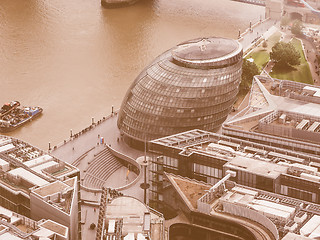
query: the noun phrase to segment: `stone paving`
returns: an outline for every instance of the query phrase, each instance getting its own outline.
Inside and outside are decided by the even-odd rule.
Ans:
[[[94,155],[98,153],[105,148],[105,144],[107,144],[116,150],[126,155],[136,159],[140,156],[144,155],[144,153],[131,148],[126,145],[121,138],[120,133],[116,125],[117,118],[117,114],[111,114],[106,120],[98,122],[90,126],[80,134],[78,133],[73,133],[73,137],[65,141],[57,147],[53,149],[50,153],[54,156],[69,163],[75,163],[80,170],[81,178],[83,177],[83,170],[87,168],[88,164],[94,157]],[[82,214],[81,218],[83,239],[94,239],[96,231],[90,229],[90,223],[97,223],[98,217],[98,206],[100,199],[101,193],[90,192],[83,189],[81,191],[81,198],[84,203],[81,207]],[[119,187],[127,184],[126,173],[126,168],[120,168],[108,178],[105,187]],[[144,173],[142,168],[142,172],[137,182],[129,188],[121,191],[123,194],[135,197],[141,201],[143,201],[144,193],[140,186],[143,181],[143,177],[141,177]],[[134,180],[134,174],[129,174],[129,182]],[[101,137],[103,137],[104,144],[101,144]]]
[[[267,39],[278,29],[275,27],[279,25],[279,23],[273,20],[266,20],[264,21],[256,24],[252,26],[252,28],[247,29],[245,33],[242,34],[240,39],[239,40],[243,47],[245,53],[250,47],[253,47],[256,41],[260,38]]]

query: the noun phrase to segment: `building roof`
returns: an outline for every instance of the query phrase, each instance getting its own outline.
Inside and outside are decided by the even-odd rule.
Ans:
[[[0,235],[0,240],[21,240],[24,239],[17,236],[10,232],[6,232]]]
[[[30,183],[34,186],[42,186],[48,184],[49,182],[27,170],[23,168],[15,168],[7,173],[13,176],[18,177],[25,180],[26,181]]]
[[[133,233],[142,232],[143,226],[143,219],[144,213],[149,211],[146,205],[138,200],[132,197],[120,197],[113,199],[106,209],[106,218],[111,219],[124,218],[124,223],[122,231],[124,236],[126,232],[127,233]]]
[[[50,220],[46,220],[46,221],[38,225],[40,226],[60,235],[66,237],[68,234],[68,228],[56,222]]]
[[[28,218],[24,216],[13,212],[0,206],[0,212],[1,216],[5,216],[10,219],[8,222],[4,221],[0,226],[0,239],[6,240],[27,239],[33,239],[39,237],[45,239],[50,239],[56,234],[60,235],[60,239],[68,239],[68,228],[60,224],[50,220],[44,220],[36,221]]]
[[[70,187],[68,185],[60,181],[55,181],[57,182],[54,182],[42,187],[40,187],[34,190],[34,192],[38,194],[42,197],[43,197],[54,194],[55,193],[60,192]]]
[[[40,156],[31,160],[24,162],[25,165],[31,168],[32,167],[33,167],[48,161],[52,159],[53,157],[49,155],[45,154],[45,155]]]
[[[311,119],[314,121],[320,121],[320,101],[312,96],[305,96],[301,93],[303,89],[316,89],[312,85],[297,83],[291,81],[285,80],[267,79],[261,76],[254,76],[248,106],[226,122],[223,124],[223,132],[228,128],[233,128],[239,130],[255,132],[259,123],[265,118],[279,112],[280,116],[283,113],[297,119],[304,118]],[[271,94],[262,82],[279,82],[280,88],[283,92],[280,96]],[[291,91],[285,92],[287,89]],[[313,141],[309,139],[308,141]]]
[[[282,173],[286,173],[288,169],[288,167],[279,165],[274,163],[271,163],[266,161],[262,161],[257,159],[239,156],[237,156],[234,158],[229,162],[224,165],[224,167],[235,169],[240,169],[243,171],[251,172],[257,175],[275,179],[279,177]]]
[[[176,175],[168,173],[165,173],[167,178],[170,182],[189,209],[194,211],[197,207],[197,200],[207,192],[212,186],[209,184],[202,182],[197,181]]]
[[[75,167],[58,159],[27,143],[20,140],[0,135],[0,143],[5,151],[0,152],[0,165],[6,165],[5,171],[9,171],[7,173],[0,181],[3,180],[5,185],[10,187],[14,192],[18,189],[24,191],[31,186],[43,186],[58,179],[67,179],[67,177],[73,175],[79,170]],[[41,170],[47,170],[46,174]],[[12,177],[16,180],[13,183]],[[23,179],[23,181],[19,181],[19,179]],[[60,173],[62,174],[55,174]]]
[[[189,41],[183,43],[178,45],[177,47],[172,50],[172,55],[174,59],[183,62],[191,63],[195,62],[202,63],[211,63],[216,62],[220,60],[221,61],[223,57],[231,57],[228,55],[238,55],[242,48],[240,44],[236,41],[231,39],[221,38],[217,38],[213,37],[211,38],[201,38]]]

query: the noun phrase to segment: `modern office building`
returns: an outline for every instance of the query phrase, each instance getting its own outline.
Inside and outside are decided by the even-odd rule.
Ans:
[[[233,239],[234,235],[241,239],[318,239],[320,236],[320,205],[305,201],[241,185],[228,180],[224,179],[213,185],[172,174],[166,173],[164,177],[168,184],[164,191],[164,200],[181,215],[181,211],[186,218],[183,224],[179,223],[175,223],[169,226],[169,237],[182,238],[180,237],[195,239],[191,236],[201,236],[201,239]],[[196,231],[195,226],[211,230],[206,233],[204,229]]]
[[[122,104],[118,118],[118,126],[126,141],[132,146],[140,146],[142,142],[197,128],[209,131],[213,131],[220,127],[231,110],[232,105],[238,92],[240,82],[242,65],[242,47],[240,43],[232,39],[218,38],[200,38],[182,43],[160,55],[148,66],[139,75],[128,90]]]
[[[44,219],[50,219],[60,224],[65,226],[69,229],[68,238],[71,240],[81,239],[81,230],[80,221],[81,217],[80,198],[80,191],[79,170],[71,165],[60,160],[27,143],[20,140],[5,136],[0,136],[0,205],[12,211],[37,221]]]
[[[62,225],[56,222],[49,220],[44,219],[37,221],[35,221],[22,215],[16,213],[2,207],[0,207],[0,214],[1,218],[0,223],[0,239],[5,240],[38,240],[36,239],[45,240],[54,239],[65,240],[69,240],[69,231],[68,227]]]
[[[217,134],[200,130],[193,130],[150,141],[149,146],[149,152],[152,154],[150,168],[150,205],[161,211],[166,210],[166,203],[163,199],[163,191],[168,184],[164,180],[164,173],[171,173],[213,184],[217,183],[231,171],[237,173],[233,176],[230,176],[230,180],[242,185],[291,197],[315,203],[320,203],[320,173],[319,169],[320,157],[314,155],[271,146],[264,144],[252,142],[241,139]]]
[[[162,214],[156,211],[134,197],[126,196],[113,189],[103,188],[101,196],[99,211],[99,217],[96,232],[96,239],[133,240],[165,239],[164,222],[164,218]]]
[[[253,80],[248,106],[232,118],[223,124],[222,131],[224,135],[232,136],[274,146],[316,155],[320,155],[320,147],[319,143],[320,135],[320,87],[286,80],[280,80],[259,76],[255,76]]]

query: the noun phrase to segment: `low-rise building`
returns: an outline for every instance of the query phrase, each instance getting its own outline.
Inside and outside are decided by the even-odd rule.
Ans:
[[[168,203],[181,216],[185,216],[189,229],[196,224],[203,225],[216,231],[210,235],[217,237],[217,230],[229,235],[222,239],[227,239],[232,234],[236,233],[239,238],[244,234],[249,234],[244,239],[250,239],[249,232],[253,233],[257,230],[260,236],[263,235],[263,239],[316,239],[320,237],[319,225],[320,211],[320,205],[305,201],[237,184],[229,180],[225,179],[213,185],[172,174],[166,173],[165,178],[168,183],[167,187],[163,190],[164,194],[164,201]],[[241,225],[245,229],[237,229],[235,225]],[[202,213],[202,220],[196,216]],[[256,234],[252,239],[258,239]],[[180,232],[180,237],[184,234]]]
[[[80,174],[78,169],[69,164],[62,161],[27,143],[20,140],[5,136],[0,136],[0,205],[17,213],[38,221],[42,219],[50,219],[69,228],[68,234],[68,238],[72,240],[80,239],[81,233],[80,222],[81,210],[79,202],[80,202]]]
[[[115,190],[104,188],[101,197],[99,211],[99,217],[97,227],[96,239],[119,240],[123,239],[126,240],[150,240],[148,239],[157,240],[161,240],[165,239],[164,224],[164,218],[162,213],[156,211],[134,197],[124,196]]]
[[[320,135],[320,87],[286,80],[279,80],[255,75],[250,94],[248,106],[241,111],[222,125],[222,134],[261,143],[297,151],[316,155],[320,155],[320,147],[319,143]]]
[[[69,229],[65,226],[51,220],[42,219],[38,221],[33,220],[24,216],[11,211],[0,206],[0,217],[1,215],[0,224],[0,240],[35,240],[39,239],[44,240],[54,239],[65,240],[71,239],[69,237]]]
[[[299,199],[316,203],[320,203],[320,196],[319,192],[320,182],[320,174],[319,169],[320,157],[314,155],[282,148],[217,134],[200,130],[190,131],[154,140],[149,142],[149,150],[151,157],[149,172],[150,180],[150,187],[149,194],[151,206],[164,212],[165,206],[163,191],[167,185],[164,176],[165,173],[171,173],[213,184],[217,183],[231,171],[237,173],[233,176],[230,176],[230,180],[242,185]]]

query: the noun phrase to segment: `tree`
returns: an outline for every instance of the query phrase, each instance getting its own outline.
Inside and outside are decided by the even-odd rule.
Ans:
[[[263,49],[264,48],[267,48],[268,46],[267,41],[265,39],[262,44]]]
[[[91,231],[92,230],[95,229],[96,226],[95,223],[91,223],[90,226]]]
[[[253,76],[258,75],[259,75],[259,70],[257,66],[254,62],[251,62],[246,59],[243,60],[242,69],[242,73],[240,86],[240,90],[247,90],[250,88],[253,78]]]
[[[302,33],[302,30],[303,26],[301,21],[299,20],[295,20],[292,25],[291,30],[292,34],[299,35],[303,34]]]
[[[274,61],[279,66],[287,67],[291,65],[291,66],[300,64],[300,55],[298,51],[295,48],[292,43],[286,43],[281,41],[277,43],[272,47],[272,51],[270,53],[270,59]]]

